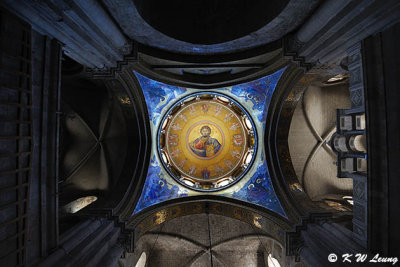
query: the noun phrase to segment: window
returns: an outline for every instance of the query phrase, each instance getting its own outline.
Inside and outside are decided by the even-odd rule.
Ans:
[[[147,257],[145,252],[143,252],[140,257],[135,266],[136,267],[145,267],[146,263]]]

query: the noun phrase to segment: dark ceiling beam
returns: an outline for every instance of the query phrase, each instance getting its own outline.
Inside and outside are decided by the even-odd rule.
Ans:
[[[265,64],[250,63],[246,64],[247,63],[240,64],[236,64],[232,63],[234,64],[191,64],[183,65],[185,64],[169,65],[151,65],[151,68],[155,70],[170,69],[189,69],[208,68],[261,68],[265,66]]]
[[[222,87],[254,80],[270,74],[280,69],[288,64],[289,60],[282,55],[282,39],[270,44],[245,51],[235,53],[220,55],[184,55],[161,50],[138,44],[138,61],[132,64],[132,68],[141,74],[158,81],[179,86],[201,89],[206,89]],[[214,70],[209,72],[206,70]]]
[[[324,64],[328,65],[334,63],[338,64],[338,61],[347,56],[347,49],[367,37],[392,25],[400,20],[400,2],[395,0],[382,1],[376,0],[354,1],[328,0],[319,7],[314,13],[298,30],[292,37],[291,45],[286,50],[296,52],[298,56],[303,57],[307,63],[312,63],[317,65]]]
[[[368,36],[381,30],[386,26],[400,20],[400,3],[397,1],[376,1],[367,7],[361,6],[354,7],[359,14],[346,15],[344,18],[345,22],[340,21],[339,25],[336,25],[326,32],[334,31],[334,34],[328,38],[324,37],[312,40],[313,43],[318,46],[312,50],[308,50],[309,55],[306,56],[306,51],[299,53],[305,57],[307,61],[313,62],[317,61],[324,62],[324,61],[328,62],[337,59],[339,55],[346,54],[343,48],[347,49],[352,45],[360,41]],[[346,21],[349,16],[352,19]],[[362,1],[363,4],[369,1]],[[362,9],[362,13],[358,11]]]
[[[137,44],[138,50],[143,54],[167,61],[168,60],[180,62],[184,63],[203,64],[207,63],[212,64],[216,64],[220,63],[237,61],[241,60],[245,60],[275,51],[282,47],[282,40],[280,39],[273,42],[249,49],[227,53],[219,54],[203,54],[201,55],[185,53],[187,54],[169,51],[153,47],[143,44],[139,42]]]
[[[345,6],[350,2],[347,0],[327,0],[322,3],[314,13],[300,28],[296,33],[296,37],[300,42],[305,43],[307,42],[323,27],[342,10],[344,6]]]
[[[0,2],[3,6],[19,16],[32,25],[34,29],[41,33],[57,39],[66,46],[64,48],[65,53],[76,61],[88,67],[99,68],[108,68],[116,66],[117,62],[122,60],[124,55],[130,54],[131,49],[130,42],[119,29],[112,19],[97,1],[91,0],[87,1],[75,0],[36,1],[10,0]]]

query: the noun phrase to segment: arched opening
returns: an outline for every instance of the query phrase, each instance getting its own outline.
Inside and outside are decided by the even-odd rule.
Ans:
[[[254,226],[236,219],[221,215],[201,213],[179,217],[161,224],[153,228],[147,232],[136,241],[134,253],[127,256],[124,260],[120,260],[120,266],[127,266],[130,261],[135,262],[135,259],[139,258],[136,266],[143,266],[138,264],[143,261],[144,253],[146,253],[147,263],[150,266],[210,266],[212,261],[213,266],[251,266],[256,267],[265,266],[284,266],[286,261],[291,259],[286,259],[284,247],[281,243],[272,237],[266,232]]]
[[[281,266],[278,260],[275,258],[270,254],[268,256],[268,267],[279,267]]]
[[[137,92],[122,83],[120,79],[106,80],[94,80],[83,69],[78,72],[72,72],[66,71],[62,73],[61,86],[59,131],[58,172],[57,182],[58,186],[59,223],[60,235],[83,220],[86,215],[94,211],[98,214],[108,212],[111,208],[114,215],[119,216],[126,207],[126,203],[130,201],[127,197],[131,191],[137,190],[136,186],[142,180],[140,175],[134,175],[135,171],[140,173],[140,168],[147,168],[145,153],[150,147],[149,138],[146,131],[147,126],[144,118],[140,116],[143,112],[140,96],[131,97]],[[68,70],[70,65],[74,65],[72,59],[66,57],[64,64]],[[140,161],[140,165],[135,163]]]
[[[82,209],[91,204],[97,200],[97,197],[95,196],[89,196],[85,197],[79,198],[69,203],[62,207],[61,208],[62,212],[67,213],[75,213]]]
[[[145,267],[147,259],[146,253],[144,252],[143,252],[140,257],[135,266],[136,267]]]
[[[343,138],[343,144],[333,141],[341,137],[337,130],[341,128],[339,111],[351,108],[351,101],[349,93],[349,80],[347,74],[340,75],[306,74],[291,87],[287,89],[287,93],[281,97],[285,99],[278,122],[278,130],[280,134],[276,146],[279,157],[277,163],[283,174],[282,178],[293,197],[297,200],[295,204],[301,212],[319,211],[331,213],[335,221],[352,230],[353,204],[346,198],[353,195],[353,179],[348,176],[340,176],[340,169],[343,168],[337,158],[338,152],[334,147],[344,147],[349,153],[355,152],[359,158],[364,157],[357,149],[363,150],[362,138],[358,137],[353,141],[348,134]],[[352,116],[352,132],[358,133],[364,130],[357,130],[357,116]],[[354,169],[358,162],[354,161]],[[358,148],[352,149],[351,145]]]
[[[134,0],[137,9],[142,18],[150,25],[159,31],[175,39],[195,44],[203,44],[210,45],[230,41],[242,37],[255,31],[266,25],[281,13],[289,1],[252,1],[248,2],[238,1],[198,1],[194,3],[185,1]]]
[[[332,202],[337,197],[342,199],[342,196],[352,194],[352,179],[348,178],[337,179],[337,175],[336,154],[329,145],[329,142],[336,130],[336,110],[350,108],[350,97],[347,83],[343,82],[333,85],[328,85],[315,83],[308,86],[305,90],[295,109],[289,131],[288,142],[291,157],[294,169],[301,185],[312,201],[318,201],[328,199]],[[332,205],[333,208],[341,206],[341,204],[336,205]]]
[[[291,257],[287,258],[285,250],[285,233],[292,228],[287,220],[274,213],[256,206],[215,196],[200,196],[196,197],[190,197],[184,200],[173,200],[134,216],[126,228],[133,231],[135,248],[125,259],[120,260],[120,266],[126,266],[130,263],[137,262],[142,252],[146,252],[148,264],[152,266],[165,266],[166,262],[170,266],[187,266],[209,266],[212,257],[214,266],[268,266],[268,255],[270,254],[282,264],[286,261],[293,261]]]

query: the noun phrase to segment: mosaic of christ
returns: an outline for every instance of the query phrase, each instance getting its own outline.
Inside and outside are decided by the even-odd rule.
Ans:
[[[245,153],[247,144],[247,133],[240,116],[227,104],[214,99],[207,99],[205,100],[197,100],[181,105],[168,120],[165,124],[165,136],[159,139],[165,142],[164,153],[167,155],[171,165],[174,169],[184,177],[189,177],[192,179],[203,179],[210,183],[229,175],[239,167]]]
[[[190,148],[193,153],[200,157],[210,157],[214,155],[218,152],[221,147],[221,145],[217,139],[210,136],[212,132],[210,127],[208,126],[203,126],[200,130],[200,134],[201,136],[196,139],[192,142],[190,144]]]

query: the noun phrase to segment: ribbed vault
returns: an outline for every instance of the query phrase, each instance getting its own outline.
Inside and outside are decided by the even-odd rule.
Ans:
[[[282,245],[265,232],[255,227],[235,219],[219,215],[202,213],[188,216],[180,217],[160,225],[142,236],[137,242],[135,252],[119,262],[119,266],[129,266],[129,264],[136,263],[142,253],[145,252],[150,266],[210,266],[211,254],[214,266],[267,266],[267,260],[269,253],[283,263],[285,259],[284,252]]]
[[[336,130],[336,109],[344,109],[350,107],[350,101],[348,89],[345,83],[340,85],[322,86],[311,85],[304,93],[303,97],[297,105],[296,109],[293,115],[288,141],[291,157],[295,171],[300,183],[304,188],[309,197],[313,200],[320,200],[326,195],[330,194],[339,195],[351,194],[352,190],[352,183],[351,179],[337,179],[336,155],[331,149],[328,144],[329,139]]]
[[[120,108],[107,93],[103,87],[97,90],[93,90],[81,91],[80,95],[70,96],[66,95],[66,101],[63,103],[65,115],[63,121],[64,130],[63,135],[64,151],[61,166],[61,178],[63,182],[61,187],[62,193],[69,195],[66,200],[77,195],[83,195],[93,191],[105,191],[110,189],[117,181],[122,168],[123,160],[126,154],[125,144],[127,139],[126,128],[123,119],[123,115]],[[71,101],[71,98],[80,98],[81,100],[77,100]],[[90,108],[82,102],[90,103]],[[67,103],[73,103],[73,106]]]

